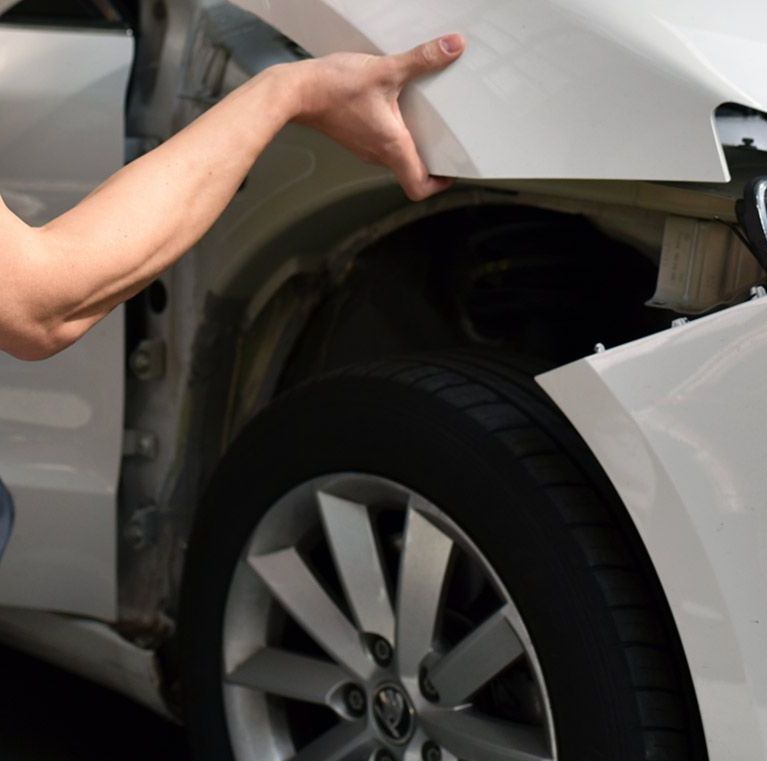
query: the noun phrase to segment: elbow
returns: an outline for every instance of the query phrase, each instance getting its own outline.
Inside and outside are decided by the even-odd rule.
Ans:
[[[28,321],[21,330],[14,330],[6,338],[3,348],[10,355],[18,359],[26,361],[41,361],[50,358],[59,353],[76,341],[79,336],[67,323],[54,325],[35,321]]]
[[[61,274],[50,274],[62,272],[51,265],[55,258],[52,249],[36,234],[26,239],[27,246],[19,249],[15,258],[11,256],[10,272],[13,285],[9,288],[5,299],[0,300],[0,350],[18,359],[28,361],[38,361],[50,358],[67,348],[81,337],[93,321],[77,318],[76,309],[80,303],[72,293],[72,287],[60,287]]]
[[[37,231],[29,227],[19,239],[17,248],[8,248],[7,263],[8,285],[0,302],[0,350],[20,360],[31,361],[45,360],[59,353],[77,340],[84,331],[84,324],[80,321],[70,321],[66,302],[61,299],[58,285],[53,281],[60,278],[52,277],[49,272],[53,257],[50,248],[44,243]]]
[[[65,346],[58,346],[52,342],[48,341],[32,340],[27,340],[13,344],[7,349],[7,353],[19,360],[32,362],[36,362],[48,359],[60,352]]]

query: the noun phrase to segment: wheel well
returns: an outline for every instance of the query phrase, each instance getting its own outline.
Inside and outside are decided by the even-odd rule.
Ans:
[[[644,307],[656,284],[657,263],[638,249],[604,233],[584,215],[551,211],[502,201],[447,209],[406,223],[357,251],[346,254],[341,276],[320,272],[296,274],[283,282],[244,333],[235,328],[249,308],[244,301],[212,305],[209,333],[199,337],[200,347],[213,353],[200,363],[196,401],[189,406],[207,410],[195,424],[198,458],[188,462],[186,476],[197,474],[192,481],[180,474],[175,502],[197,503],[195,492],[215,472],[219,456],[246,422],[275,396],[314,377],[353,364],[378,360],[392,355],[446,349],[487,347],[509,355],[531,357],[540,370],[589,354],[597,341],[617,345],[668,326],[669,315]],[[178,592],[184,561],[183,553],[174,555],[171,587]],[[192,510],[180,530],[184,536],[197,519]],[[236,354],[230,373],[221,357]],[[169,615],[175,616],[176,594],[172,592]],[[216,442],[215,446],[202,446],[201,441]],[[174,659],[174,644],[167,651]]]
[[[245,300],[211,301],[198,336],[188,410],[198,410],[186,432],[184,468],[175,475],[171,503],[193,505],[229,443],[249,420],[278,394],[309,379],[347,365],[378,360],[392,355],[448,349],[486,347],[535,360],[535,367],[545,369],[590,353],[597,341],[614,346],[666,326],[669,317],[643,306],[655,287],[657,265],[638,249],[607,235],[584,215],[550,211],[500,200],[488,204],[451,207],[409,222],[334,260],[337,271],[296,272],[275,289],[254,320],[241,329],[250,308]],[[171,588],[176,590],[184,565],[183,554],[171,550]],[[174,535],[185,536],[195,520],[195,510],[185,511]],[[353,240],[371,240],[367,233]],[[376,228],[391,230],[383,221]]]
[[[379,359],[394,353],[437,349],[455,346],[488,345],[505,347],[511,352],[536,358],[546,365],[555,366],[590,353],[597,342],[615,346],[667,326],[669,316],[643,306],[654,290],[658,266],[636,249],[601,232],[587,217],[513,205],[491,205],[447,211],[415,222],[379,240],[357,257],[344,280],[321,301],[310,317],[285,366],[279,389],[289,388],[311,377],[355,362]]]

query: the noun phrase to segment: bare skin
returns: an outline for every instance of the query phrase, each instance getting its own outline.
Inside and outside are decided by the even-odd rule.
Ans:
[[[430,177],[401,115],[397,101],[404,86],[413,79],[446,68],[462,54],[465,41],[458,35],[449,35],[399,55],[379,56],[345,53],[273,67],[249,81],[159,147],[120,170],[75,207],[39,229],[25,224],[0,201],[0,269],[3,285],[0,307],[0,349],[22,359],[34,360],[48,357],[71,345],[116,306],[140,291],[192,247],[221,215],[261,152],[287,122],[295,120],[325,133],[364,160],[390,168],[411,200],[422,200],[449,187],[449,179]]]

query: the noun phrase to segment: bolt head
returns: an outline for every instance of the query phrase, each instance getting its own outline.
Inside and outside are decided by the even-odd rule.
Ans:
[[[374,660],[381,666],[387,666],[392,662],[393,652],[391,645],[384,639],[380,637],[376,637],[372,642],[371,649]]]
[[[140,545],[144,540],[144,532],[140,525],[134,524],[129,524],[126,528],[124,534],[127,541],[133,545]]]
[[[439,700],[439,694],[429,678],[425,669],[422,669],[420,674],[419,683],[420,688],[423,695],[426,699],[432,702],[435,702]]]
[[[137,450],[139,454],[145,457],[152,457],[156,454],[157,442],[156,438],[151,434],[143,434],[138,438],[137,445]]]
[[[348,711],[354,716],[361,716],[366,711],[366,696],[362,689],[355,685],[349,685],[346,690],[344,696],[346,706]]]
[[[441,761],[442,757],[442,753],[440,748],[436,743],[429,741],[422,746],[422,757],[423,761]]]
[[[135,373],[142,373],[147,371],[151,365],[151,360],[147,352],[138,349],[131,357],[131,364],[132,368]]]

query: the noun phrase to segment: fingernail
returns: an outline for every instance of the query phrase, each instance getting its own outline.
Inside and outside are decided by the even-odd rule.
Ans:
[[[446,54],[452,55],[458,52],[462,49],[462,41],[459,35],[452,35],[446,36],[440,39],[440,45]]]

